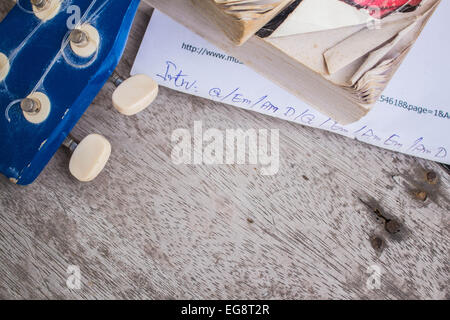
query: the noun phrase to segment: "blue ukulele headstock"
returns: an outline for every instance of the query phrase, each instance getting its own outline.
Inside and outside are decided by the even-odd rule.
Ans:
[[[73,149],[74,144],[66,139],[68,135],[115,69],[122,55],[140,0],[17,0],[16,5],[0,24],[0,171],[14,182],[25,185],[34,181],[63,142]],[[93,157],[109,156],[107,143],[94,138],[84,144],[77,157],[81,159],[71,161],[71,172],[81,180],[90,180],[99,168],[88,161],[81,163],[83,157],[89,156],[89,152],[98,151]],[[114,103],[118,109],[126,109],[123,105],[132,108],[122,111],[131,114],[142,109],[136,97],[130,98],[133,81],[123,84]],[[146,94],[147,102],[151,102]]]

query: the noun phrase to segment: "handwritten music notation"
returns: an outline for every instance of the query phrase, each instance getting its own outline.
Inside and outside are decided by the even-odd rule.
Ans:
[[[438,36],[450,27],[445,17],[446,8],[440,7],[406,60],[371,112],[365,117],[356,123],[344,126],[324,115],[247,67],[234,58],[229,56],[190,31],[159,12],[154,13],[134,66],[132,73],[146,73],[155,78],[160,84],[179,91],[302,124],[330,131],[380,147],[444,163],[450,164],[450,103],[445,95],[443,76],[450,73],[450,66],[444,66],[436,61],[450,49],[450,39]],[[429,53],[430,43],[440,38],[441,50]],[[447,2],[444,6],[450,8]],[[444,45],[449,49],[443,50]]]

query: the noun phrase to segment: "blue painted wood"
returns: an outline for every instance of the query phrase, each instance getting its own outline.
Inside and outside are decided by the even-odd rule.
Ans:
[[[10,58],[11,69],[6,79],[0,82],[0,172],[19,184],[24,185],[30,184],[35,180],[91,103],[115,69],[122,55],[140,0],[64,0],[60,11],[55,18],[43,23],[32,13],[29,0],[21,0],[0,24],[0,51]],[[73,26],[69,24],[74,21],[76,10],[75,5],[80,9],[82,19],[80,23],[89,23],[98,30],[101,38],[98,52],[91,57],[85,59],[76,57],[71,51],[67,38]],[[49,117],[41,124],[32,124],[25,119],[20,108],[20,100],[28,96],[33,90],[45,93],[50,99],[52,105]]]

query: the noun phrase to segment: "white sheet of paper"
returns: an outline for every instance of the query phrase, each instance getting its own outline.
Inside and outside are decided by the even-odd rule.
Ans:
[[[301,124],[334,132],[380,147],[444,163],[450,164],[450,103],[449,86],[450,64],[448,60],[450,45],[448,12],[450,12],[450,1],[443,1],[429,22],[419,39],[376,105],[368,115],[356,123],[343,127],[263,77],[181,25],[159,12],[154,13],[132,70],[132,74],[145,73],[152,77],[162,85],[180,91],[291,121]]]

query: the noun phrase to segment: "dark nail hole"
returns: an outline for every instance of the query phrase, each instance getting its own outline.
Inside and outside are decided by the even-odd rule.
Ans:
[[[401,225],[395,220],[387,220],[385,226],[386,231],[387,231],[391,234],[395,234],[400,232],[401,230]]]
[[[438,175],[433,171],[431,171],[426,174],[426,179],[429,184],[437,184],[438,180]]]
[[[370,242],[373,248],[378,251],[382,250],[384,246],[384,241],[381,237],[375,236],[370,239]]]
[[[428,196],[427,192],[423,191],[416,191],[414,194],[417,199],[422,201],[426,201],[428,197]]]

